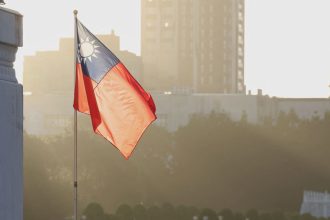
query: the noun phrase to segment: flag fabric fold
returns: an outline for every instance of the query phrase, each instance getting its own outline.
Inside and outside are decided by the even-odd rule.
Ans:
[[[129,158],[140,138],[146,129],[156,118],[155,112],[156,108],[151,95],[145,91],[116,56],[98,39],[77,19],[76,20],[76,63],[76,75],[73,108],[80,112],[85,113],[90,115],[94,132],[102,136],[112,143],[123,155],[127,159]]]

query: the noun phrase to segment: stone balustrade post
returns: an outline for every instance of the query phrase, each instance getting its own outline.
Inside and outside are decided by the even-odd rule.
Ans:
[[[17,12],[0,6],[0,220],[23,220],[23,90],[22,85],[18,84],[13,66],[18,47],[22,47],[22,16]]]

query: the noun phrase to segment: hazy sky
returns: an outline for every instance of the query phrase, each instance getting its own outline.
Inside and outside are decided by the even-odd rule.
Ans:
[[[257,88],[263,89],[265,93],[272,96],[291,97],[328,97],[330,93],[329,85],[330,79],[330,0],[246,0],[246,40],[245,63],[246,67],[245,74],[247,88],[255,92]],[[20,81],[21,78],[23,55],[32,54],[37,50],[57,49],[59,37],[73,37],[73,9],[79,9],[79,18],[92,32],[101,34],[109,33],[113,28],[121,38],[121,48],[140,54],[140,0],[95,0],[91,1],[81,0],[56,0],[52,1],[42,0],[31,0],[27,1],[17,0],[6,0],[7,7],[20,11],[24,16],[24,48],[19,51],[16,67]]]

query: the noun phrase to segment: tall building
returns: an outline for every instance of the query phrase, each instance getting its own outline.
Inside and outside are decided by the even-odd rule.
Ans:
[[[160,90],[172,90],[178,89],[191,90],[195,92],[220,93],[245,93],[244,76],[244,0],[142,0],[141,5],[141,51],[144,67],[144,83],[149,89]]]

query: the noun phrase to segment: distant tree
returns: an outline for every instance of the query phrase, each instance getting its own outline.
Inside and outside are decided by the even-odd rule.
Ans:
[[[173,205],[169,203],[164,203],[161,208],[161,219],[166,220],[177,220],[176,215],[175,209]]]
[[[263,126],[268,128],[273,126],[273,123],[274,119],[272,117],[268,116],[267,116],[263,118],[262,123]]]
[[[159,207],[155,206],[152,206],[148,208],[147,211],[147,215],[149,220],[160,220],[161,216],[161,212]]]
[[[279,115],[278,115],[276,123],[277,127],[279,127],[279,128],[283,130],[281,131],[287,131],[285,130],[289,127],[290,123],[290,120],[289,122],[288,117],[286,113],[282,111],[280,111]]]
[[[326,123],[330,123],[330,111],[328,111],[324,113],[324,122]]]
[[[218,216],[216,212],[214,210],[207,208],[203,209],[200,213],[199,218],[201,220],[218,220]]]
[[[300,218],[300,220],[315,220],[318,218],[313,217],[311,214],[307,213],[303,214],[302,214]]]
[[[234,218],[234,214],[231,209],[222,209],[224,210],[220,211],[219,215],[222,216],[222,220],[233,220]]]
[[[27,220],[45,220],[43,219],[52,220],[63,219],[71,214],[71,186],[66,182],[65,178],[60,178],[58,174],[55,170],[59,171],[59,164],[64,163],[63,158],[56,158],[52,155],[53,145],[46,146],[45,142],[35,137],[30,136],[24,132],[24,219]]]
[[[287,213],[287,215],[286,215],[288,220],[300,220],[300,216],[301,217],[299,214],[295,213]]]
[[[290,127],[297,127],[299,125],[299,121],[300,121],[298,116],[294,110],[292,109],[291,108],[287,116],[287,119]]]
[[[147,211],[145,207],[143,205],[139,204],[135,206],[134,206],[133,210],[134,220],[148,220]]]
[[[194,215],[195,216],[198,215],[198,209],[194,207],[187,207],[183,205],[179,205],[181,206],[176,207],[176,215],[178,220],[192,220]]]
[[[90,122],[79,121],[79,174],[81,194],[79,203],[86,207],[86,201],[94,200],[103,202],[104,208],[123,203],[132,204],[142,201],[146,204],[160,204],[165,201],[170,201],[174,204],[189,204],[197,200],[200,206],[216,208],[229,206],[234,209],[243,209],[254,206],[263,211],[278,209],[285,211],[295,211],[301,202],[301,195],[304,189],[322,190],[329,189],[330,182],[328,156],[330,152],[330,114],[317,121],[299,120],[296,126],[290,126],[290,121],[296,121],[295,117],[283,113],[279,118],[280,123],[260,124],[244,124],[232,121],[225,113],[212,113],[208,115],[192,115],[190,122],[172,134],[164,129],[154,125],[147,129],[133,155],[129,161],[124,160],[115,148],[92,132],[82,129],[91,127]],[[26,135],[24,146],[24,220],[58,220],[71,215],[72,175],[72,136],[69,132],[67,136],[50,138],[45,142]],[[171,205],[146,208],[147,220],[191,220],[192,216],[200,214],[198,208],[180,206],[176,208]],[[141,207],[131,209],[132,214],[117,216],[118,220],[137,218],[142,219],[144,215]],[[232,213],[224,216],[224,220],[242,217]],[[289,215],[287,220],[298,220]],[[274,220],[272,215],[262,217]],[[252,220],[261,220],[259,214],[257,219],[248,218]],[[288,182],[278,180],[290,178]]]
[[[245,220],[245,216],[241,213],[240,212],[236,212],[235,214],[234,212],[234,220]]]
[[[274,220],[286,220],[286,217],[283,212],[276,211],[278,212],[272,212],[271,215],[271,219]]]
[[[85,209],[83,212],[83,216],[84,214],[88,220],[104,220],[105,214],[103,209],[101,205],[97,203],[90,203]]]
[[[243,111],[242,112],[240,122],[241,126],[246,126],[248,123],[248,116],[245,110]]]
[[[250,220],[259,220],[259,214],[257,210],[255,209],[251,209],[247,211],[245,215],[246,215],[246,217]]]
[[[119,220],[117,216],[113,214],[104,214],[104,220]]]
[[[118,215],[119,220],[134,220],[133,210],[132,209],[129,205],[125,204],[123,204],[119,206],[116,212],[117,217]]]
[[[189,216],[189,219],[192,219],[192,217],[198,215],[199,211],[197,207],[192,206],[188,206],[190,207],[187,207],[187,212]]]
[[[271,214],[269,213],[261,213],[259,217],[260,220],[273,220]]]

